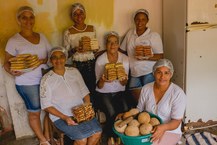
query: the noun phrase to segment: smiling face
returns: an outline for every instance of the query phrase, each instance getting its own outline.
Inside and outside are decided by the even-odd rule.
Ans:
[[[108,37],[107,40],[106,44],[107,52],[108,53],[110,54],[114,54],[118,53],[119,43],[119,41],[117,37],[112,35]]]
[[[82,23],[83,25],[86,17],[86,15],[84,11],[82,11],[84,10],[78,9],[73,13],[72,14],[72,19],[74,23],[79,25],[80,24],[81,25]]]
[[[32,12],[28,11],[25,11],[21,13],[18,18],[19,23],[21,27],[21,29],[25,29],[32,30],[33,27],[35,23],[35,17]]]
[[[57,52],[53,52],[50,58],[50,61],[52,65],[54,67],[54,71],[56,68],[56,70],[60,70],[65,68],[66,57],[64,53],[60,51],[55,51]]]
[[[137,30],[141,30],[141,31],[146,29],[146,26],[148,22],[149,21],[147,16],[145,15],[147,14],[142,13],[138,13],[138,15],[137,13],[134,19],[134,20],[136,27]]]
[[[155,81],[157,85],[161,86],[168,85],[170,84],[170,80],[172,76],[172,74],[169,68],[165,66],[164,66],[157,68],[155,72],[154,73]]]

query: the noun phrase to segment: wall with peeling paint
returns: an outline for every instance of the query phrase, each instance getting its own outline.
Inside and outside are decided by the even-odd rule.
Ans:
[[[36,15],[36,23],[34,29],[36,32],[40,32],[44,33],[52,45],[53,46],[62,44],[62,39],[63,31],[73,24],[71,20],[69,15],[70,9],[70,5],[75,2],[80,2],[85,6],[87,14],[86,23],[90,24],[95,26],[97,33],[97,37],[100,43],[100,48],[103,49],[104,47],[103,38],[104,34],[108,31],[113,30],[117,31],[122,37],[129,28],[133,26],[132,17],[134,11],[140,8],[145,8],[150,11],[150,16],[149,27],[158,33],[162,34],[162,0],[138,0],[134,1],[130,0],[65,0],[7,0],[7,2],[0,0],[0,59],[0,63],[3,64],[4,54],[4,50],[8,39],[14,34],[19,31],[19,27],[17,24],[15,16],[17,8],[24,5],[28,5],[32,7],[35,11]],[[14,78],[6,73],[0,68],[0,84],[1,88],[0,93],[0,106],[5,107],[8,113],[11,112],[12,119],[15,125],[15,133],[17,138],[28,136],[33,134],[31,130],[28,125],[25,108],[22,100],[15,90],[14,83]]]

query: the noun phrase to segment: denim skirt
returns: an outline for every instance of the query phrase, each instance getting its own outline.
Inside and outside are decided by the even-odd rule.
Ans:
[[[64,120],[60,119],[56,120],[54,123],[57,128],[65,133],[65,135],[66,135],[72,140],[79,140],[90,137],[91,136],[98,132],[102,132],[102,130],[99,123],[95,117],[93,120],[92,118],[92,120],[80,123],[77,125],[68,125]]]

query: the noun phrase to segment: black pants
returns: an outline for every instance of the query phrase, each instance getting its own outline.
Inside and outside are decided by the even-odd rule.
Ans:
[[[95,102],[95,97],[94,99],[95,93],[96,84],[95,69],[95,60],[88,60],[90,61],[81,62],[75,61],[74,64],[75,62],[75,67],[79,70],[84,80],[84,81],[90,92],[90,97],[92,104],[93,102],[93,108],[95,105],[94,106]]]
[[[106,124],[104,129],[103,129],[105,133],[106,134],[110,137],[115,137],[115,135],[112,130],[113,124],[114,126],[115,117],[120,113],[122,113],[128,110],[127,103],[125,98],[125,94],[124,92],[110,93],[101,93],[97,92],[97,101],[100,101],[96,104],[98,104],[100,109],[106,114]]]

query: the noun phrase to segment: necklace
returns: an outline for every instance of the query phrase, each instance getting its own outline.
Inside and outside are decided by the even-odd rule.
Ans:
[[[74,29],[79,32],[83,32],[87,29],[87,25],[84,26],[86,27],[82,30],[77,29],[76,27],[72,26],[73,28]]]

